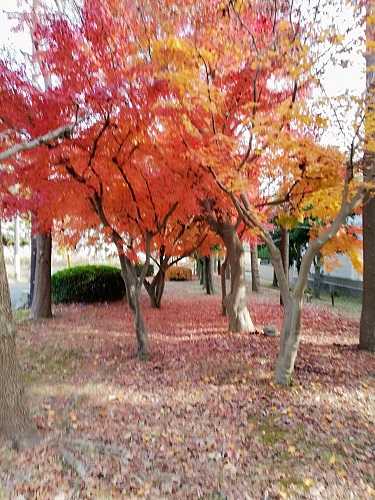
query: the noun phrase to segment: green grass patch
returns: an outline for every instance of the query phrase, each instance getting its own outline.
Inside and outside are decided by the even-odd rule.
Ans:
[[[279,488],[284,494],[288,495],[292,493],[297,493],[304,494],[308,493],[311,488],[314,484],[312,480],[308,479],[303,479],[289,475],[285,478],[281,479],[278,484],[279,484]]]
[[[30,310],[28,309],[18,309],[13,312],[14,321],[17,323],[21,323],[25,321],[29,320],[30,314]]]
[[[24,379],[26,384],[31,384],[43,379],[56,377],[60,381],[69,376],[74,372],[76,363],[82,358],[81,352],[75,349],[69,349],[67,350],[59,349],[47,350],[41,352],[34,350],[28,352],[28,356],[25,362],[26,366],[24,370]]]
[[[261,439],[264,444],[268,446],[275,446],[286,439],[288,432],[275,423],[273,419],[268,419],[268,420],[261,422],[258,427],[260,434]]]

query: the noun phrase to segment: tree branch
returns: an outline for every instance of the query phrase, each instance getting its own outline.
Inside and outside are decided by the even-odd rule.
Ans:
[[[16,154],[24,151],[29,150],[42,145],[46,145],[59,138],[64,137],[70,137],[73,130],[76,125],[76,123],[60,127],[47,133],[43,135],[39,136],[32,140],[14,145],[8,149],[0,153],[0,161],[3,161]]]

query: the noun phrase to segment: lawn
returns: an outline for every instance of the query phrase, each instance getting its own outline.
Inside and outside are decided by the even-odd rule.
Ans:
[[[0,498],[90,498],[273,499],[282,498],[365,499],[375,497],[375,397],[375,356],[357,350],[358,316],[313,303],[306,306],[303,318],[303,335],[293,386],[288,390],[274,385],[272,374],[279,339],[264,336],[260,331],[264,324],[280,327],[281,311],[276,295],[265,291],[259,296],[249,295],[250,311],[260,333],[250,335],[227,334],[225,318],[220,315],[220,296],[206,297],[196,283],[169,283],[161,310],[151,310],[144,296],[144,311],[150,334],[152,358],[144,363],[134,358],[135,344],[131,318],[125,304],[56,306],[54,320],[32,323],[22,317],[18,317],[18,346],[34,420],[43,438],[37,449],[21,452],[0,448]]]

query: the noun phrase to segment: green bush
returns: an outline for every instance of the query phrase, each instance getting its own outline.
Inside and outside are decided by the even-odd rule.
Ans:
[[[88,265],[75,267],[56,272],[52,277],[52,298],[54,303],[89,303],[111,301],[121,300],[125,294],[125,288],[120,269],[114,267],[102,265]]]

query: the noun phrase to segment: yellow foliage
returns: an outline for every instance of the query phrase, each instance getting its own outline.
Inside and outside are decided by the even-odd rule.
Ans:
[[[191,281],[192,279],[192,270],[189,268],[181,266],[175,266],[169,268],[166,273],[166,279],[170,281]]]
[[[336,236],[325,244],[321,252],[324,257],[324,266],[327,270],[331,270],[339,265],[339,262],[336,256],[337,253],[346,254],[351,261],[354,268],[358,273],[362,273],[363,269],[362,248],[362,242],[352,228],[343,227],[339,231]]]

